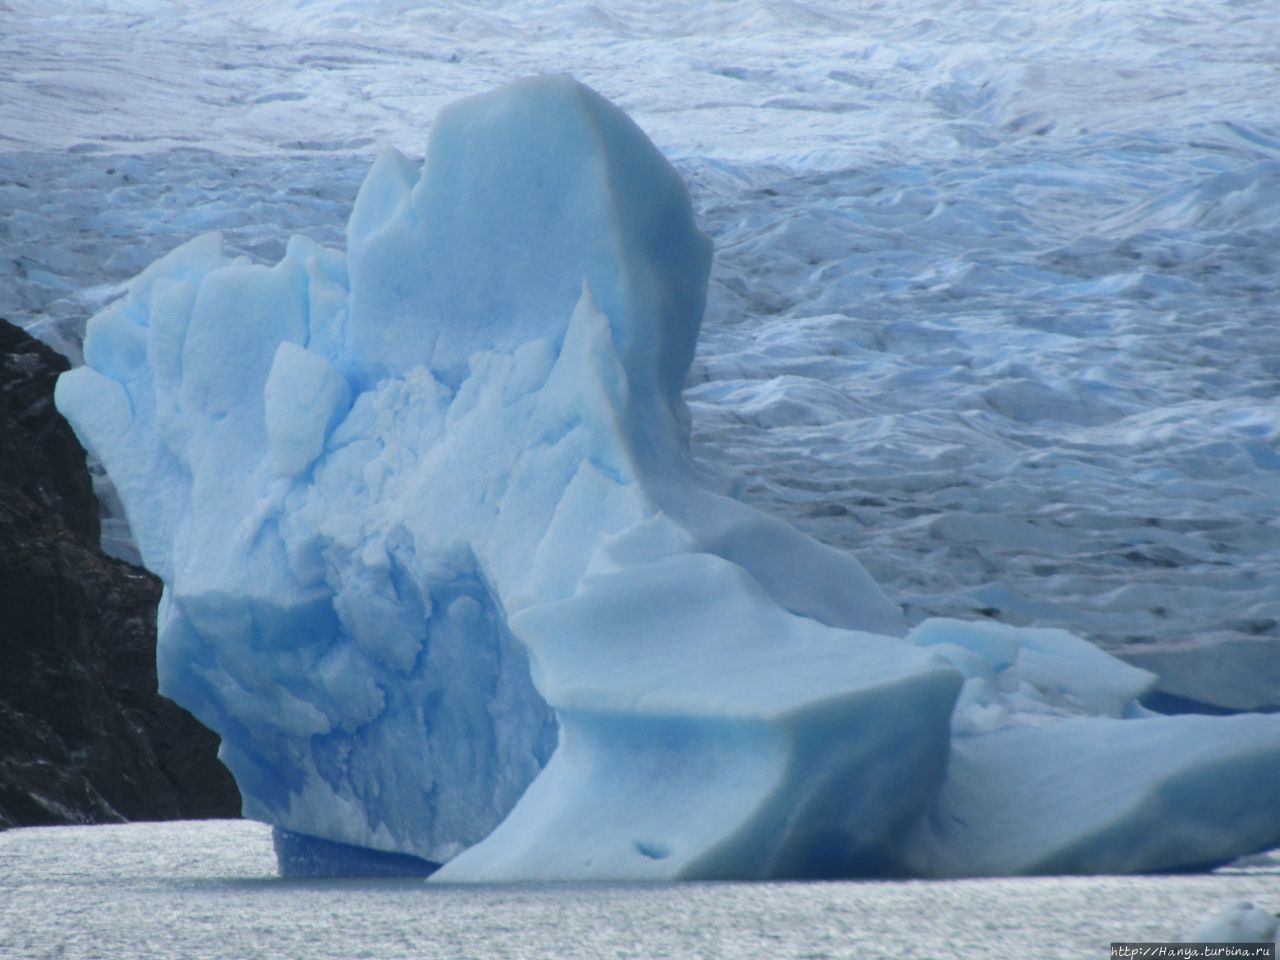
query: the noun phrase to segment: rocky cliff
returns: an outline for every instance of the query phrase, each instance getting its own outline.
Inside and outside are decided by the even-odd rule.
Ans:
[[[146,571],[100,553],[98,509],[81,446],[51,401],[55,379],[68,365],[64,357],[0,319],[0,826],[238,816],[239,797],[231,777],[216,759],[217,738],[155,690],[155,612],[161,585]]]

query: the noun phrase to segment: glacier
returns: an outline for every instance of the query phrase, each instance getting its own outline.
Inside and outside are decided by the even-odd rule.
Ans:
[[[345,255],[298,236],[272,267],[227,255],[217,234],[198,237],[150,266],[87,327],[83,365],[60,378],[56,403],[116,483],[144,564],[164,579],[158,658],[161,688],[218,733],[249,816],[274,825],[283,873],[420,872],[444,881],[902,876],[1144,871],[1201,868],[1280,843],[1280,717],[1155,717],[1136,703],[1156,679],[1063,631],[934,618],[911,628],[856,560],[737,500],[737,484],[692,458],[683,388],[700,326],[711,256],[680,177],[626,114],[570,78],[549,75],[456,102],[437,116],[421,171],[393,149],[375,161],[350,212]]]

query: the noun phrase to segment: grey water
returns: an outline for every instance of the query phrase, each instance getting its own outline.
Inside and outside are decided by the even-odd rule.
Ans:
[[[276,877],[268,827],[247,821],[18,829],[0,834],[0,956],[8,960],[174,960],[417,958],[556,958],[562,960],[605,958],[793,958],[797,960],[973,960],[995,958],[1106,958],[1111,941],[1173,941],[1203,920],[1242,898],[1270,910],[1280,908],[1280,859],[1272,856],[1203,876],[1065,877],[896,882],[439,885],[419,880],[286,880]]]

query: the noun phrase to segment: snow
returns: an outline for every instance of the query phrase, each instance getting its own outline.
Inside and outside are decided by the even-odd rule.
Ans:
[[[154,263],[87,326],[83,366],[61,378],[56,401],[117,484],[144,562],[165,579],[158,654],[162,689],[218,732],[250,816],[275,825],[282,869],[321,874],[381,852],[443,880],[743,878],[1156,870],[1203,866],[1280,843],[1280,717],[1156,718],[1135,702],[1156,680],[1063,630],[928,619],[912,629],[857,560],[736,499],[734,484],[692,456],[685,385],[702,319],[711,252],[681,178],[628,115],[576,80],[550,74],[462,100],[435,118],[422,170],[393,148],[378,155],[352,207],[345,254],[295,236],[273,266],[232,254],[216,233],[196,238]],[[1105,384],[1076,392],[1036,383],[1012,360],[1004,382],[988,387],[989,406],[1019,424],[1111,424]],[[759,396],[778,426],[819,426],[783,381]],[[1022,539],[1024,525],[956,516],[952,535]],[[908,195],[880,215],[880,226],[918,217],[917,198]]]

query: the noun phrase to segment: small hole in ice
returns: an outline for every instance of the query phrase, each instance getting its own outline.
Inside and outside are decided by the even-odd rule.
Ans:
[[[668,857],[671,853],[671,849],[663,844],[657,843],[650,841],[641,841],[637,840],[634,844],[637,851],[644,856],[651,859],[658,860]]]

